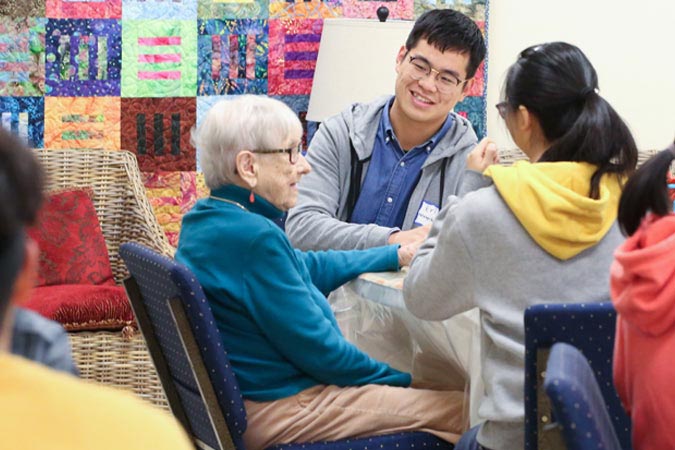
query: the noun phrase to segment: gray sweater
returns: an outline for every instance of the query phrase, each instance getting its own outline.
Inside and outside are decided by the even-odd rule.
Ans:
[[[524,337],[523,314],[528,306],[541,303],[597,302],[609,299],[609,269],[615,248],[624,240],[615,222],[597,244],[568,259],[562,260],[551,255],[534,241],[505,202],[494,185],[467,194],[461,199],[452,197],[436,218],[428,239],[417,253],[404,284],[405,303],[410,311],[423,319],[442,320],[475,307],[479,307],[481,320],[481,361],[485,395],[478,409],[479,418],[484,422],[478,436],[478,443],[492,449],[522,449],[524,444]]]
[[[330,118],[321,124],[311,143],[307,157],[313,171],[301,178],[297,206],[290,210],[286,223],[286,231],[294,247],[304,250],[361,249],[386,245],[389,235],[398,229],[371,224],[352,224],[347,222],[347,201],[350,185],[351,166],[350,137],[359,159],[368,158],[372,152],[380,119],[385,106],[392,97],[386,96],[368,104],[356,103],[341,113]],[[419,207],[425,199],[437,205],[440,194],[440,180],[441,166],[445,164],[444,196],[460,193],[468,189],[462,186],[467,155],[478,141],[469,121],[454,113],[450,113],[454,119],[452,127],[429,155],[423,166],[420,179],[411,196],[403,225],[404,230],[411,229]],[[363,181],[368,167],[365,162],[362,174]]]

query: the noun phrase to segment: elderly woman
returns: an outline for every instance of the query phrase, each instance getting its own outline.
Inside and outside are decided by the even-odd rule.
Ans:
[[[211,193],[209,197],[199,201],[184,218],[176,258],[192,270],[204,288],[245,400],[249,425],[244,437],[248,450],[258,450],[277,443],[329,440],[410,430],[427,431],[453,443],[462,431],[462,393],[408,388],[411,377],[369,357],[343,338],[325,295],[362,272],[395,270],[410,260],[416,246],[403,247],[390,246],[354,251],[303,252],[293,249],[284,233],[273,221],[296,203],[297,183],[311,169],[300,150],[302,127],[295,113],[279,101],[264,97],[244,95],[214,105],[195,135],[202,170]]]

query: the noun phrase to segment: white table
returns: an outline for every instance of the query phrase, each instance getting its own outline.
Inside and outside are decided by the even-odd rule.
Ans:
[[[364,274],[331,294],[330,300],[341,328],[347,339],[374,358],[385,362],[400,370],[412,373],[414,385],[437,388],[465,390],[469,398],[469,415],[471,427],[478,423],[477,408],[483,395],[483,386],[480,370],[480,330],[478,309],[474,309],[441,322],[426,321],[416,317],[406,309],[401,290],[406,271]]]

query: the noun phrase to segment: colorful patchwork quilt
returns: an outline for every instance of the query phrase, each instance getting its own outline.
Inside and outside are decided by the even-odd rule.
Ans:
[[[207,191],[200,175],[195,149],[190,142],[190,128],[199,123],[206,112],[219,99],[246,93],[270,95],[288,104],[296,112],[304,125],[304,142],[307,146],[318,124],[305,120],[324,19],[334,17],[375,18],[378,6],[388,6],[391,18],[412,20],[430,8],[456,8],[473,18],[487,35],[488,0],[78,0],[3,0],[0,4],[0,117],[2,126],[20,136],[32,147],[70,149],[86,148],[125,149],[136,154],[153,207],[172,244],[176,243],[182,215]],[[455,109],[469,119],[480,137],[486,133],[486,72],[482,64],[471,93]]]

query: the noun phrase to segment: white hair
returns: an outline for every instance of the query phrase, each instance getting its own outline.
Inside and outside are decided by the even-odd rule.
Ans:
[[[290,136],[302,133],[302,125],[296,114],[284,103],[266,96],[248,95],[239,95],[231,99],[221,100],[212,106],[198,129],[193,127],[191,139],[193,145],[198,149],[197,156],[208,187],[214,189],[233,182],[236,171],[235,160],[238,153],[244,150],[275,149],[280,148]]]

